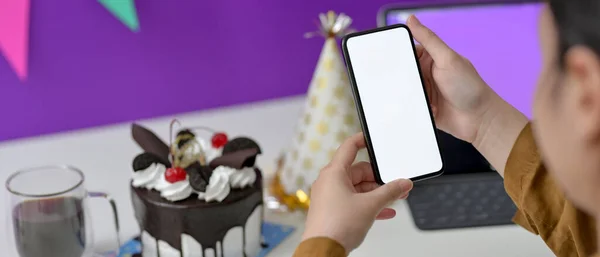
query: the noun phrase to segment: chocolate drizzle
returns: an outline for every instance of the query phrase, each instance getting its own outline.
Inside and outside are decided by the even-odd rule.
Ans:
[[[246,223],[256,208],[263,203],[262,182],[262,177],[259,169],[255,169],[257,176],[256,181],[252,187],[244,189],[233,189],[227,197],[221,202],[206,202],[193,197],[174,203],[162,198],[157,191],[131,187],[131,194],[136,218],[142,230],[146,231],[156,239],[164,241],[177,250],[182,251],[181,238],[182,233],[189,235],[202,245],[204,253],[209,249],[213,249],[217,255],[217,242],[219,242],[220,254],[224,254],[223,242],[228,231],[235,227],[242,226],[244,254],[246,241],[245,228]],[[264,211],[261,211],[261,220]]]
[[[245,230],[246,230],[245,226],[243,227],[242,228],[242,234],[244,235],[242,239],[242,249],[244,249],[243,253],[243,257],[246,257],[247,255],[245,251],[246,247],[246,243]],[[262,233],[261,234],[262,236]]]

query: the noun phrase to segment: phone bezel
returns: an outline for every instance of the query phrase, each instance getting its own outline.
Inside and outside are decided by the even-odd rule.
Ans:
[[[377,162],[364,112],[362,103],[356,82],[352,65],[347,47],[348,40],[352,38],[394,29],[402,28],[408,32],[413,52],[418,68],[419,75],[423,91],[425,95],[428,111],[432,125],[432,128],[436,141],[438,152],[440,156],[442,164],[440,170],[420,176],[408,178],[414,182],[437,177],[443,174],[444,166],[444,159],[441,152],[439,138],[435,129],[437,127],[434,118],[431,108],[429,99],[423,77],[412,33],[406,25],[402,24],[396,24],[388,26],[352,33],[347,35],[342,38],[342,51],[345,60],[353,95],[361,126],[366,143],[368,153],[376,182],[381,185],[385,184],[382,180],[379,172]]]

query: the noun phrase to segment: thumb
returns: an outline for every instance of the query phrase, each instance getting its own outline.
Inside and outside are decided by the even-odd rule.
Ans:
[[[452,49],[448,47],[446,43],[439,38],[434,32],[424,25],[412,14],[407,21],[407,25],[411,31],[414,37],[427,51],[434,61],[439,62],[450,59],[456,54]]]
[[[376,204],[378,208],[383,208],[392,202],[408,192],[412,189],[413,185],[412,181],[407,179],[398,179],[400,180],[395,180],[384,185],[368,193],[370,198],[372,199],[374,204]]]

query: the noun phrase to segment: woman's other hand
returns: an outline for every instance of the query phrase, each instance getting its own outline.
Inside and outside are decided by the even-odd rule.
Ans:
[[[340,146],[331,162],[322,169],[318,178],[311,187],[311,202],[308,214],[303,240],[315,237],[327,237],[337,241],[345,248],[348,253],[360,245],[376,219],[389,219],[395,216],[395,210],[386,207],[397,199],[405,199],[413,186],[410,180],[403,179],[394,181],[381,186],[376,183],[371,166],[368,162],[353,164],[358,151],[366,146],[362,132],[350,138]]]

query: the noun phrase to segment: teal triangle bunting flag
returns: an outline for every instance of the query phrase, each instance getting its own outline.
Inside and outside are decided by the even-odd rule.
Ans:
[[[99,0],[100,3],[131,30],[135,32],[139,32],[140,28],[137,12],[134,0]]]

